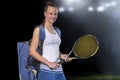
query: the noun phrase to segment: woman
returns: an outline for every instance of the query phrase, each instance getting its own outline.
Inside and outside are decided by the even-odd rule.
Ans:
[[[43,43],[43,48],[42,52],[43,51],[42,55],[38,54],[38,52],[36,50],[38,46],[39,40],[39,27],[36,27],[33,32],[32,41],[30,47],[30,55],[34,57],[36,59],[41,62],[39,71],[38,72],[37,76],[37,80],[66,80],[62,67],[62,65],[58,63],[61,59],[65,60],[67,56],[67,54],[63,54],[59,51],[59,47],[61,43],[61,40],[59,36],[55,30],[53,24],[56,20],[58,15],[58,10],[57,6],[53,3],[52,2],[48,2],[44,8],[44,16],[45,18],[43,24],[45,31],[46,35],[45,39]],[[67,61],[70,61],[70,58],[68,58]]]

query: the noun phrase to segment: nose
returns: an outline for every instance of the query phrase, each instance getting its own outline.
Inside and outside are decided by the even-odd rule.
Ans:
[[[55,18],[56,16],[57,15],[53,14],[52,17]]]

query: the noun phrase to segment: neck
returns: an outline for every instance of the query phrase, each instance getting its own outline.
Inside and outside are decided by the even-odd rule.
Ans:
[[[50,22],[45,22],[44,27],[49,28],[53,28],[53,24],[49,23]]]

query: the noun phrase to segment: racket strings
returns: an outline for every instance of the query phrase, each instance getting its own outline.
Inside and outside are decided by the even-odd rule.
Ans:
[[[98,43],[95,37],[91,36],[92,35],[88,35],[86,36],[80,37],[76,42],[76,43],[74,47],[73,51],[75,55],[76,56],[82,58],[86,58],[94,55],[96,52],[98,48]]]

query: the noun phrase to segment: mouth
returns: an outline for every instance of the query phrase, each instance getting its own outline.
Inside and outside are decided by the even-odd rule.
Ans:
[[[57,20],[54,18],[49,19],[52,21],[53,21]]]

